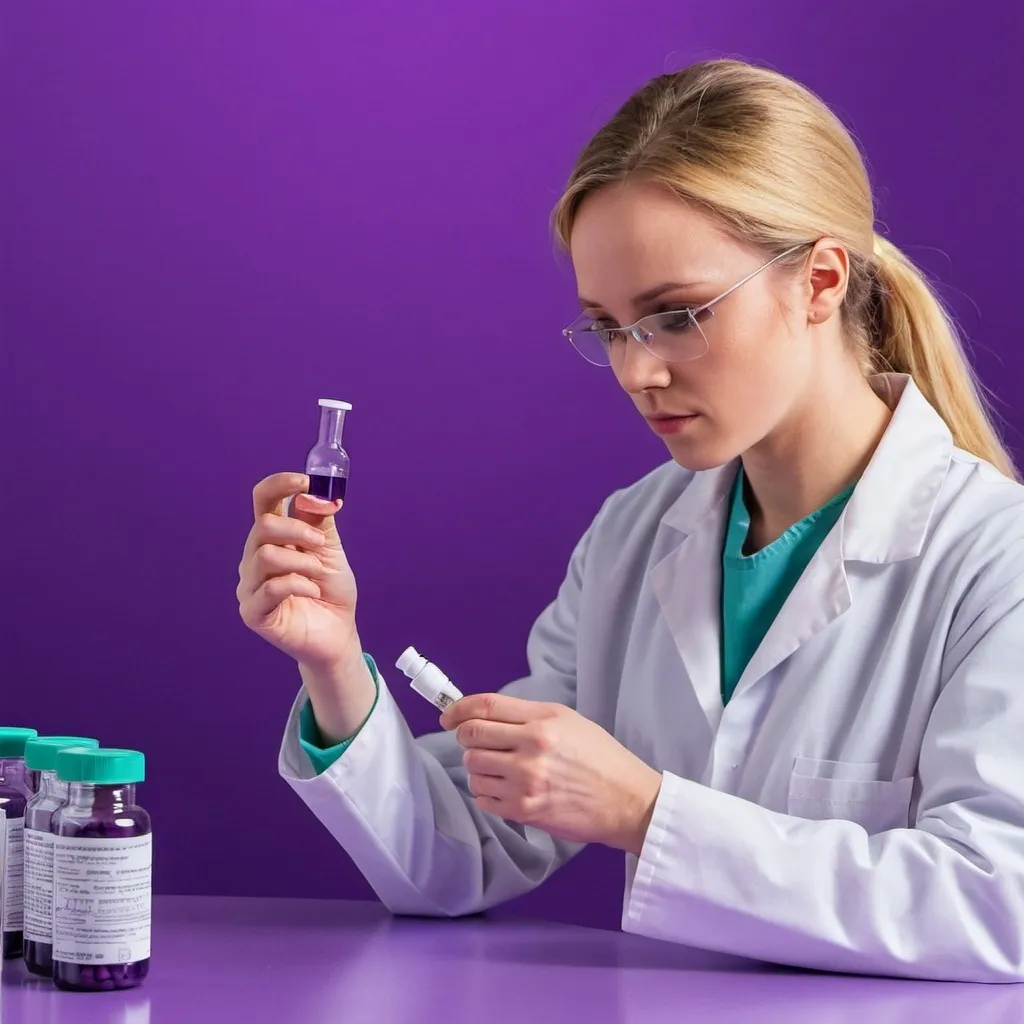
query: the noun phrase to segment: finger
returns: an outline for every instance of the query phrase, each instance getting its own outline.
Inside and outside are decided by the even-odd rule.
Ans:
[[[475,801],[478,807],[482,812],[490,814],[508,821],[516,821],[513,805],[509,801],[487,796],[478,796]]]
[[[316,555],[281,546],[266,544],[259,547],[245,565],[240,580],[240,586],[244,592],[251,593],[270,578],[296,573],[317,580],[329,571]]]
[[[473,747],[464,750],[463,763],[469,773],[473,775],[487,775],[505,778],[513,777],[516,773],[517,758],[513,752],[507,751]]]
[[[319,599],[321,595],[319,586],[313,581],[298,573],[269,579],[240,604],[240,613],[243,620],[247,625],[254,626],[262,624],[271,613],[285,600],[291,596],[301,596]]]
[[[283,517],[275,514],[267,513],[257,518],[247,538],[243,553],[243,561],[249,560],[258,548],[265,544],[271,544],[284,547],[305,548],[315,551],[320,551],[325,547],[326,539],[323,532],[297,520]]]
[[[334,517],[341,509],[344,503],[341,498],[330,503],[306,493],[298,493],[295,498],[289,514],[297,520],[305,523],[323,532],[328,541],[336,541],[340,546],[340,538],[338,534]],[[307,482],[304,492],[308,490],[308,477],[306,477]]]
[[[293,504],[293,511],[299,511],[314,516],[322,517],[336,514],[344,504],[344,499],[336,499],[332,501],[328,501],[304,492],[296,495]]]
[[[471,719],[481,719],[516,724],[522,724],[551,714],[550,705],[544,702],[533,701],[497,693],[479,693],[465,696],[446,708],[440,719],[442,726],[446,729],[452,729],[464,721]]]
[[[253,510],[254,518],[270,513],[285,515],[285,509],[288,499],[308,488],[308,475],[295,473],[277,473],[269,476],[260,481],[253,490]]]
[[[523,744],[522,726],[476,719],[472,719],[461,723],[454,730],[457,741],[465,748],[478,748],[495,751],[513,751]]]
[[[487,775],[472,774],[468,777],[467,784],[470,792],[477,797],[483,797],[501,801],[514,799],[517,793],[516,787],[506,779]]]
[[[327,530],[334,527],[334,517],[341,511],[341,507],[346,503],[340,498],[328,503],[321,498],[315,498],[311,495],[304,492],[295,496],[295,500],[292,504],[291,515],[319,529]]]

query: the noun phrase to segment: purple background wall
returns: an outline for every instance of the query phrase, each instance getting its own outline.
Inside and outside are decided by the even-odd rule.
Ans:
[[[572,271],[553,255],[547,217],[581,144],[644,79],[695,59],[732,54],[771,63],[825,95],[867,148],[887,232],[941,279],[1021,452],[1024,380],[1019,324],[1018,174],[1006,126],[1022,123],[1019,4],[930,4],[877,0],[856,4],[576,0],[539,3],[351,4],[302,2],[48,3],[7,0],[1,13],[0,295],[3,333],[3,668],[0,719],[50,732],[80,731],[148,752],[151,776],[143,795],[159,827],[159,891],[367,897],[372,893],[342,852],[276,776],[276,746],[298,680],[293,665],[242,627],[234,603],[237,561],[250,521],[250,487],[267,472],[302,468],[321,394],[354,402],[346,438],[355,468],[342,527],[361,586],[361,633],[386,672],[405,645],[415,644],[468,690],[494,689],[523,670],[525,633],[560,581],[570,549],[607,493],[663,461],[663,449],[609,377],[581,362],[558,335],[575,310]],[[621,896],[621,855],[594,847],[514,909],[558,918],[616,926]],[[389,670],[415,731],[437,721]]]

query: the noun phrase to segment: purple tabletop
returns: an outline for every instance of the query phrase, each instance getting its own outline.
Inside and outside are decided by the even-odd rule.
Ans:
[[[299,1024],[344,1021],[348,1024],[436,1024],[585,1021],[589,1024],[679,1022],[813,1024],[886,1024],[926,1020],[931,1024],[1016,1024],[1024,1020],[1024,985],[949,984],[822,974],[785,969],[619,933],[506,917],[480,917],[456,920],[393,919],[378,905],[364,902],[159,896],[154,903],[153,965],[149,979],[139,990],[90,994],[62,993],[26,973],[20,961],[5,962],[0,989],[1,1024],[223,1024]]]

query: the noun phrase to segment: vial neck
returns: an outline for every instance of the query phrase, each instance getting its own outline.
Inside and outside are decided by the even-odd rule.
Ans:
[[[321,408],[318,443],[322,445],[329,445],[335,447],[341,447],[342,434],[345,414],[344,410],[328,408]]]
[[[12,788],[24,791],[28,791],[28,780],[24,760],[20,758],[0,758],[0,787]]]
[[[84,783],[70,783],[68,787],[68,804],[79,807],[87,807],[100,811],[118,812],[122,807],[135,805],[135,784],[124,784],[104,785]]]
[[[66,800],[68,796],[68,783],[60,780],[55,771],[41,771],[38,794],[44,797],[51,797]]]

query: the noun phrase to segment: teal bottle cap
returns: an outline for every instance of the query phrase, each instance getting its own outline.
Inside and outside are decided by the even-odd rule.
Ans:
[[[0,758],[19,758],[24,756],[26,742],[38,735],[37,730],[28,728],[0,727]]]
[[[65,736],[43,736],[30,739],[26,742],[24,755],[26,766],[32,771],[56,771],[56,755],[60,749],[74,747],[99,748],[99,741],[93,738]]]
[[[129,784],[143,781],[145,777],[145,759],[143,753],[132,750],[100,747],[96,749],[78,748],[67,748],[57,751],[56,770],[59,778],[66,782],[104,785]]]

